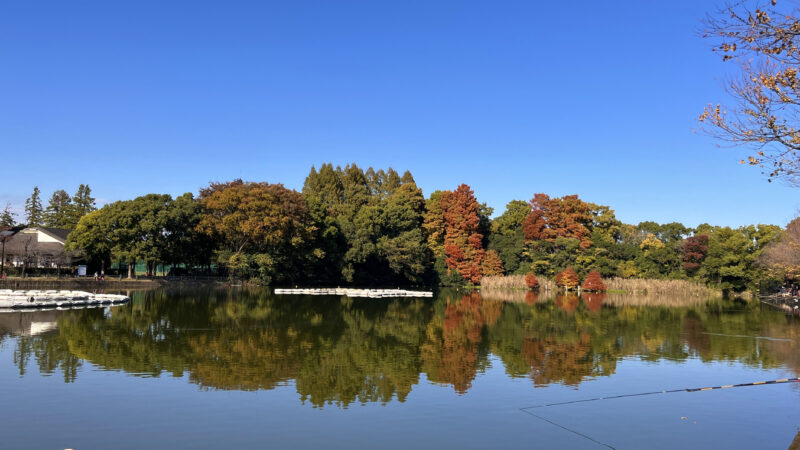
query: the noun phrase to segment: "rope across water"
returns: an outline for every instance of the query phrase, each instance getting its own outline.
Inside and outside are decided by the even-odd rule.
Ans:
[[[659,394],[683,392],[696,392],[741,387],[800,382],[800,378],[787,378],[783,379],[717,386],[697,388],[688,388],[667,390],[620,395],[562,402],[552,403],[535,406],[520,408],[521,411],[525,413],[591,441],[597,444],[612,449],[616,448],[606,443],[601,442],[587,435],[564,426],[534,413],[532,410],[536,409],[554,406],[622,398],[644,396]]]
[[[726,385],[709,387],[695,388],[687,388],[667,390],[647,392],[632,394],[626,394],[613,396],[601,397],[563,402],[552,403],[540,405],[521,408],[520,409],[524,410],[540,408],[553,406],[588,402],[613,399],[669,393],[686,392],[695,392],[729,388],[776,384],[796,382],[800,382],[800,378],[787,378],[775,380]]]

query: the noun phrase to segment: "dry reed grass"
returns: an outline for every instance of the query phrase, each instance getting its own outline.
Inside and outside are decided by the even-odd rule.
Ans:
[[[721,290],[710,288],[701,283],[687,280],[630,279],[616,277],[605,280],[606,285],[609,291],[624,291],[628,294],[654,296],[695,297],[705,299],[722,296]]]
[[[487,276],[482,278],[481,283],[481,287],[484,289],[514,289],[527,290],[527,286],[525,282],[525,275],[509,275],[507,276]],[[555,283],[550,279],[540,276],[536,276],[539,283],[539,292],[555,292],[556,288]]]
[[[612,278],[604,280],[610,293],[604,303],[616,306],[650,306],[687,307],[699,305],[722,296],[722,292],[693,281],[681,280],[633,279]],[[485,300],[511,302],[525,302],[527,289],[524,275],[484,277],[481,283],[481,295]],[[557,292],[557,288],[553,280],[543,277],[537,277],[540,285],[539,292],[545,298]]]

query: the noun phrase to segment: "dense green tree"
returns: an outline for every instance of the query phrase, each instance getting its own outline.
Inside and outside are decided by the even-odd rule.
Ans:
[[[118,201],[105,206],[84,216],[70,233],[65,246],[67,250],[73,251],[80,250],[93,265],[101,265],[103,261],[111,260],[122,261],[122,256],[118,253],[112,256],[112,249],[116,247],[115,232],[118,226],[117,222],[124,204]]]
[[[318,230],[316,237],[325,252],[324,260],[315,271],[323,281],[369,284],[419,283],[429,268],[431,255],[426,244],[426,235],[422,226],[425,210],[424,198],[410,173],[406,172],[402,177],[391,167],[387,171],[368,168],[366,172],[353,163],[343,168],[325,164],[317,172],[313,167],[304,184],[303,194]]]
[[[421,282],[431,257],[426,244],[426,238],[422,230],[422,225],[425,208],[424,198],[421,190],[416,185],[412,179],[407,178],[404,183],[401,179],[399,186],[394,189],[384,203],[383,216],[384,229],[372,238],[377,240],[378,255],[385,260],[393,274],[399,275],[403,279],[413,282]]]
[[[692,231],[691,229],[686,227],[682,224],[677,222],[673,222],[665,224],[661,224],[651,221],[646,221],[644,222],[640,222],[636,227],[641,236],[645,237],[649,234],[651,234],[666,245],[671,246],[675,243],[681,241],[689,235]]]
[[[492,221],[488,242],[488,249],[496,251],[502,260],[506,273],[511,274],[519,274],[526,273],[530,269],[529,264],[523,264],[525,245],[524,233],[522,227],[523,222],[530,212],[531,208],[529,203],[521,200],[513,200],[506,205],[506,210],[499,216]]]
[[[173,265],[181,264],[192,267],[205,266],[209,264],[214,248],[214,243],[207,234],[199,232],[198,227],[202,217],[202,209],[191,193],[186,193],[173,200],[166,211],[166,223],[165,232],[168,238],[166,248],[162,254],[163,262]]]
[[[710,284],[718,287],[726,291],[740,292],[752,285],[756,271],[754,249],[754,241],[748,237],[748,232],[744,228],[734,229],[727,227],[714,227],[709,234],[708,248],[706,256],[698,272],[698,276]]]
[[[523,263],[524,243],[524,234],[522,228],[522,223],[530,212],[530,205],[525,201],[515,200],[508,203],[504,212],[492,221],[488,242],[488,248],[497,252],[503,262],[507,274],[526,273],[530,268]]]
[[[200,220],[199,207],[193,199],[191,194],[185,194],[174,201],[170,195],[149,194],[132,200],[111,203],[82,217],[73,231],[69,234],[66,246],[68,250],[80,250],[102,269],[106,260],[129,263],[129,276],[133,276],[132,267],[139,261],[145,261],[149,273],[155,273],[158,264],[207,264],[208,248],[199,233],[195,230]]]
[[[343,188],[341,180],[332,165],[328,163],[321,166],[319,172],[313,167],[306,179],[302,191],[302,195],[306,202],[312,219],[316,229],[314,239],[320,254],[319,262],[312,268],[318,283],[337,283],[341,279],[343,256],[346,249],[346,242],[337,220],[337,208],[343,201]]]
[[[257,277],[266,282],[294,282],[304,278],[309,257],[315,254],[312,247],[314,228],[306,203],[300,194],[279,184],[243,182],[239,180],[227,183],[216,183],[203,190],[199,200],[203,215],[198,224],[198,229],[217,242],[217,263],[226,267],[235,275]]]

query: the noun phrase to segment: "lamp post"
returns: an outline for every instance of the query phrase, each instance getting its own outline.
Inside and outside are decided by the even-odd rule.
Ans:
[[[4,235],[2,238],[2,256],[0,256],[0,279],[4,278],[4,272],[5,252],[5,245],[6,239]]]

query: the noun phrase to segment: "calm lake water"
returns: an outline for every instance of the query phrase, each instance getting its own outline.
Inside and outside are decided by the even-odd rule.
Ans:
[[[639,301],[619,296],[539,298],[519,292],[495,295],[442,290],[434,299],[354,299],[339,297],[274,296],[266,289],[196,289],[132,292],[132,303],[120,307],[0,314],[0,448],[527,448],[787,448],[800,438],[800,382],[693,392],[676,392],[569,403],[576,400],[790,378],[800,376],[800,321],[757,302],[715,301],[710,303],[666,301],[676,306],[642,306]]]

